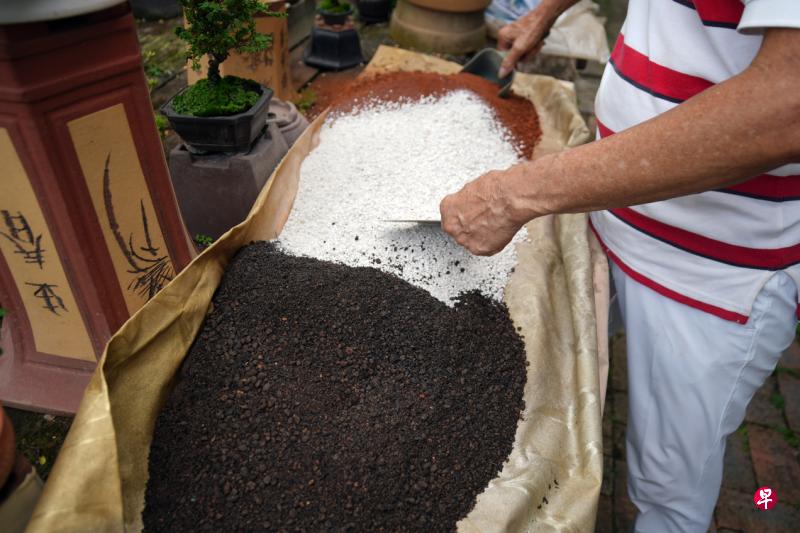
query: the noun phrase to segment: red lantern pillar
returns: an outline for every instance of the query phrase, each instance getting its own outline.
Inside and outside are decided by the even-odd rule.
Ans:
[[[84,388],[110,335],[190,261],[194,251],[180,218],[155,123],[141,61],[135,25],[127,3],[118,3],[110,8],[60,19],[0,25],[0,281],[0,305],[6,309],[0,339],[4,353],[0,358],[0,398],[5,404],[58,412],[75,412]]]

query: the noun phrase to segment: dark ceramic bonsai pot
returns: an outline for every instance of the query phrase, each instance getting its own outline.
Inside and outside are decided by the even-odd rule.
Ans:
[[[337,71],[353,67],[364,62],[358,32],[354,29],[347,29],[338,31],[322,27],[313,27],[310,42],[304,53],[304,60],[306,64],[321,69]]]
[[[367,24],[379,23],[388,21],[392,10],[392,0],[358,0],[357,4],[359,15],[359,19],[363,22]]]
[[[173,130],[183,139],[185,143],[196,149],[211,152],[244,152],[248,150],[252,143],[259,135],[264,128],[269,108],[269,102],[273,94],[272,90],[254,82],[254,86],[260,90],[261,95],[257,102],[248,110],[238,114],[227,116],[201,117],[178,114],[171,105],[175,97],[187,90],[188,87],[174,96],[161,107],[161,112],[168,119]]]
[[[325,24],[332,26],[341,25],[345,24],[347,20],[353,13],[353,8],[351,4],[349,8],[346,12],[335,13],[318,8],[318,12],[322,17]]]

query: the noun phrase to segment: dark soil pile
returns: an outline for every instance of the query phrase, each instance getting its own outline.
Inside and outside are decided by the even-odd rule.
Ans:
[[[428,96],[438,96],[461,89],[475,93],[493,109],[499,120],[509,131],[520,154],[530,160],[534,148],[541,135],[537,113],[532,103],[528,100],[513,93],[506,99],[497,96],[498,86],[480,77],[467,73],[449,75],[421,72],[393,72],[355,79],[345,90],[337,92],[338,96],[329,102],[333,112],[348,112],[358,108],[371,101],[390,101],[413,100]]]
[[[398,278],[370,268],[355,268],[277,253],[269,243],[256,243],[242,249],[232,261],[213,300],[213,307],[186,359],[177,384],[157,420],[150,455],[150,476],[143,519],[147,531],[229,531],[234,530],[315,531],[450,531],[473,508],[476,497],[496,475],[510,453],[520,412],[526,371],[524,349],[504,307],[477,294],[467,294],[453,309]]]

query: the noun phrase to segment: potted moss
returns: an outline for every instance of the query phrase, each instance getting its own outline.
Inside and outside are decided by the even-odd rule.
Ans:
[[[208,55],[208,77],[186,88],[167,101],[161,109],[176,133],[191,147],[205,151],[236,152],[246,151],[265,126],[272,90],[253,81],[232,76],[220,76],[220,66],[227,58],[230,52],[253,53],[268,49],[272,43],[271,36],[256,32],[254,16],[261,13],[271,16],[283,16],[270,10],[259,0],[181,0],[187,27],[176,28],[176,34],[188,43],[187,58],[192,60],[193,69],[199,70],[201,57]]]
[[[345,24],[349,16],[353,13],[353,6],[347,2],[336,0],[320,0],[317,10],[322,17],[325,24],[333,26]]]

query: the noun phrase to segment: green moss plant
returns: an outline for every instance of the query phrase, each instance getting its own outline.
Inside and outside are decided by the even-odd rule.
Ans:
[[[254,105],[260,96],[260,92],[254,89],[255,83],[232,76],[227,76],[214,83],[207,79],[200,80],[193,86],[173,99],[172,105],[176,112],[181,114],[202,117],[234,115],[245,111]]]

